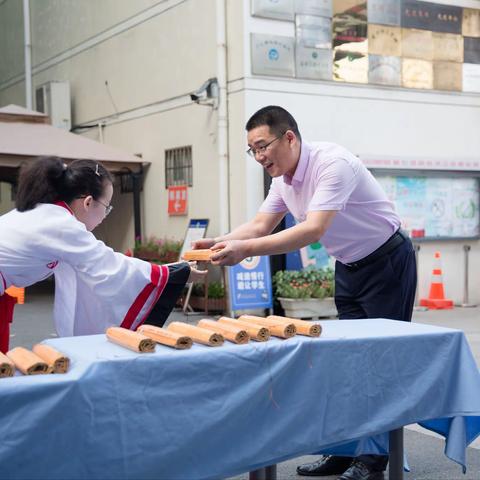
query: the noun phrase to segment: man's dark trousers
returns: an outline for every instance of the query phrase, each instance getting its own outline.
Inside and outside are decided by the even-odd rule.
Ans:
[[[335,300],[340,319],[384,318],[405,321],[411,321],[417,280],[415,253],[410,239],[406,238],[403,242],[392,251],[365,265],[349,267],[337,261],[335,267]],[[357,458],[375,471],[385,470],[388,462],[388,456],[378,455],[363,455]]]

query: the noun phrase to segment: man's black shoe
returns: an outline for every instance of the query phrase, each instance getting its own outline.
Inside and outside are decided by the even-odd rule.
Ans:
[[[372,470],[366,465],[360,461],[353,461],[352,465],[336,480],[384,480],[383,471],[376,471]]]
[[[318,461],[301,465],[297,467],[297,474],[305,476],[326,476],[340,474],[344,472],[350,465],[352,461],[352,457],[343,457],[330,455],[321,457]]]

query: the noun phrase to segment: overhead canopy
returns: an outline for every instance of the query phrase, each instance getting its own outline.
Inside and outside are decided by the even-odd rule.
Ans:
[[[30,110],[14,105],[9,105],[0,109],[0,180],[14,182],[19,167],[27,161],[39,156],[57,156],[67,161],[79,158],[95,160],[100,162],[113,173],[124,171],[140,172],[144,163],[141,158],[121,150],[50,125],[48,116],[42,113]]]

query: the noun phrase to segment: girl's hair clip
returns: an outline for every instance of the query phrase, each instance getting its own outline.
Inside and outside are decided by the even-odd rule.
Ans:
[[[97,164],[96,163],[95,174],[100,177],[101,176],[99,172],[99,165]]]

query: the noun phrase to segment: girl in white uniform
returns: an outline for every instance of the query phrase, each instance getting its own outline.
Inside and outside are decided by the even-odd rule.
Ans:
[[[108,326],[115,325],[134,330],[144,322],[161,326],[166,320],[190,274],[190,266],[186,263],[169,266],[159,266],[115,252],[90,232],[100,224],[112,208],[110,204],[113,192],[113,178],[102,165],[90,160],[76,160],[67,166],[57,157],[45,157],[35,161],[20,173],[15,209],[0,217],[0,351],[8,350],[9,326],[13,311],[13,302],[4,291],[10,286],[26,287],[55,274],[54,322],[59,336],[67,336],[103,333]],[[192,270],[192,276],[202,275],[198,271]]]

